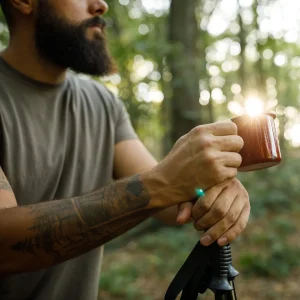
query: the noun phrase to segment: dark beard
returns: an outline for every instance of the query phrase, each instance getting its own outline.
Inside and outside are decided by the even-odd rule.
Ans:
[[[39,1],[39,6],[36,21],[35,43],[40,54],[47,60],[64,68],[70,68],[76,72],[82,73],[94,76],[103,76],[110,75],[116,72],[116,66],[108,50],[104,31],[105,23],[104,19],[100,17],[95,17],[92,19],[85,21],[78,25],[71,24],[55,15],[54,11],[47,1]],[[95,34],[94,38],[90,41],[86,36],[87,27],[101,25],[103,29],[101,34]]]

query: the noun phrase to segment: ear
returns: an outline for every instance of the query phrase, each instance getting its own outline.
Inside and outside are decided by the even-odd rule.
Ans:
[[[28,15],[32,13],[33,9],[33,0],[10,0],[13,7],[23,14],[26,15]]]

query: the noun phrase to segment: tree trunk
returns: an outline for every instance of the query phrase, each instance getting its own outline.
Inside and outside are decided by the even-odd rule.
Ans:
[[[241,50],[240,56],[241,62],[240,68],[239,71],[239,80],[242,91],[242,95],[245,96],[247,90],[246,79],[246,56],[245,52],[246,46],[246,36],[247,34],[245,30],[241,15],[241,7],[239,10],[238,17],[238,21],[240,28],[239,39]]]
[[[178,138],[187,133],[193,128],[201,123],[199,97],[199,75],[197,71],[197,60],[196,62],[197,50],[196,45],[198,29],[195,15],[195,11],[197,0],[187,0],[183,1],[173,0],[171,5],[169,21],[170,31],[170,41],[173,48],[172,53],[169,58],[170,69],[173,76],[172,83],[172,96],[169,103],[164,106],[170,110],[170,121],[171,123],[170,134],[172,145],[176,142]]]
[[[266,105],[268,101],[267,97],[266,84],[266,74],[263,63],[263,52],[264,46],[260,44],[258,39],[257,44],[257,50],[259,54],[259,58],[256,63],[255,66],[257,73],[256,82],[257,96],[263,101],[265,106],[267,106]],[[254,22],[255,30],[259,31],[259,26],[258,19],[259,17],[257,12],[257,8],[259,4],[259,0],[255,0],[253,6],[253,11],[255,18],[254,17]]]

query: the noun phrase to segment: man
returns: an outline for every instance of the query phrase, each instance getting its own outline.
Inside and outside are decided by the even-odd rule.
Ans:
[[[200,241],[206,246],[217,240],[221,246],[236,238],[245,227],[248,220],[250,208],[247,192],[235,177],[242,158],[238,153],[243,143],[233,122],[222,122],[197,127],[180,139],[166,158],[158,164],[137,138],[122,102],[100,84],[93,81],[83,81],[67,69],[98,76],[111,74],[116,68],[107,50],[105,40],[105,23],[101,17],[108,9],[107,4],[101,0],[0,0],[10,31],[9,47],[0,54],[0,162],[1,166],[0,187],[0,299],[45,299],[49,300],[70,299],[96,300],[102,255],[100,246],[137,225],[152,215],[167,223],[186,223],[193,217],[195,228],[199,230],[208,229]],[[195,188],[206,189],[206,195],[194,204]]]

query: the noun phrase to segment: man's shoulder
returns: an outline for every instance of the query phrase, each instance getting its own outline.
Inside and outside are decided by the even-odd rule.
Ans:
[[[96,93],[101,96],[107,98],[113,101],[116,97],[104,84],[89,77],[89,76],[74,73],[69,71],[68,78],[71,83],[71,85],[83,90],[87,91],[91,93]]]
[[[70,83],[71,88],[77,90],[79,89],[82,94],[86,95],[93,104],[100,103],[106,107],[109,111],[113,111],[117,114],[123,108],[123,104],[119,97],[111,91],[102,83],[87,76],[74,73],[68,73],[68,79]]]

